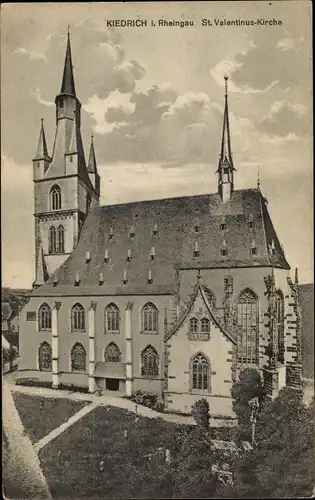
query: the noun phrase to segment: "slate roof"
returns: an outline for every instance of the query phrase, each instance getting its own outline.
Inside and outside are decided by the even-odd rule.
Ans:
[[[92,208],[84,224],[78,245],[69,258],[43,286],[33,291],[32,295],[47,296],[60,295],[164,294],[173,292],[174,286],[175,269],[223,268],[271,266],[278,268],[290,269],[285,257],[269,216],[266,204],[259,189],[235,190],[230,202],[223,203],[218,193],[120,204]],[[254,241],[258,252],[254,257],[249,254]],[[228,252],[228,257],[221,257],[221,249],[224,245]],[[78,272],[80,281],[79,286],[73,286]],[[270,255],[269,248],[274,240],[274,254]],[[150,254],[154,248],[156,258],[151,261]],[[124,271],[129,282],[123,285]],[[200,255],[195,257],[196,242]],[[149,269],[151,273],[152,283],[148,283]],[[226,231],[219,228],[223,222],[226,226]],[[126,260],[130,249],[131,261]],[[104,261],[107,250],[109,261]],[[103,279],[103,284],[99,284],[100,275]],[[85,261],[89,251],[90,261]],[[248,227],[248,222],[252,222],[252,228]],[[134,236],[129,235],[134,230]]]

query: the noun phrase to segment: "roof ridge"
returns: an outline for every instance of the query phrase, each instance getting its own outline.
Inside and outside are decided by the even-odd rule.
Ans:
[[[195,194],[176,196],[164,198],[145,199],[145,200],[132,201],[126,202],[116,203],[108,205],[101,205],[97,208],[107,208],[119,206],[136,204],[141,203],[159,202],[171,200],[179,200],[187,198],[194,198],[210,196],[218,196],[220,195],[216,192],[212,193]],[[256,188],[245,188],[243,189],[235,190],[234,193],[241,193],[251,191],[258,191],[258,189]]]

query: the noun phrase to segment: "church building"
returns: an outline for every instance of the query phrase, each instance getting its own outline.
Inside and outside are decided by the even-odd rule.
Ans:
[[[226,77],[222,135],[215,193],[110,205],[99,206],[100,180],[92,136],[87,163],[81,136],[81,104],[76,94],[69,35],[68,37],[61,89],[56,98],[56,129],[54,145],[50,157],[42,121],[37,151],[33,161],[35,204],[36,277],[29,300],[20,312],[20,357],[18,378],[51,383],[53,388],[72,386],[86,388],[91,394],[98,388],[129,396],[136,390],[147,391],[164,399],[166,411],[189,413],[194,402],[204,396],[209,402],[212,416],[233,416],[230,390],[240,371],[247,367],[255,367],[261,372],[267,392],[273,398],[284,385],[299,387],[301,380],[301,322],[297,270],[294,279],[290,279],[290,268],[268,212],[267,201],[259,188],[235,190],[236,171],[232,154]]]

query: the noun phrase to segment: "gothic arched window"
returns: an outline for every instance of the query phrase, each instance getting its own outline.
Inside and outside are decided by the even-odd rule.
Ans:
[[[84,348],[81,343],[76,343],[73,347],[71,351],[71,371],[86,371],[86,352]]]
[[[50,194],[50,209],[53,210],[57,210],[61,209],[61,190],[59,186],[58,185],[54,185],[51,189]]]
[[[105,312],[105,331],[108,333],[119,333],[120,331],[120,316],[119,309],[113,302],[106,307]]]
[[[49,234],[48,238],[49,242],[48,249],[49,253],[56,253],[57,251],[57,239],[56,230],[54,226],[51,226],[49,229]]]
[[[284,298],[282,293],[279,289],[276,293],[276,325],[278,344],[278,361],[284,364],[284,352],[285,348],[284,335]]]
[[[258,303],[257,296],[250,290],[246,288],[239,296],[237,306],[237,353],[238,362],[242,364],[258,364]]]
[[[192,359],[191,366],[191,372],[192,382],[191,386],[193,390],[205,390],[210,391],[210,364],[206,358],[203,354],[199,353]]]
[[[159,368],[158,367],[158,356],[156,351],[152,346],[148,346],[142,351],[141,356],[141,374],[143,377],[154,378],[158,377]]]
[[[45,303],[40,306],[38,313],[38,327],[39,331],[46,330],[50,331],[52,327],[52,324],[51,309],[48,304]]]
[[[120,362],[121,360],[121,354],[119,349],[115,343],[110,343],[107,347],[105,351],[105,362]]]
[[[85,311],[82,305],[80,304],[76,304],[72,307],[71,314],[71,331],[74,332],[81,332],[85,331]]]
[[[57,252],[60,253],[64,253],[65,251],[65,242],[64,229],[62,225],[60,225],[57,230]]]
[[[143,308],[141,313],[142,333],[157,334],[158,332],[158,311],[156,307],[151,303],[147,303]]]
[[[52,351],[51,347],[47,342],[43,342],[40,346],[38,350],[38,360],[39,370],[42,371],[51,371],[52,369]]]

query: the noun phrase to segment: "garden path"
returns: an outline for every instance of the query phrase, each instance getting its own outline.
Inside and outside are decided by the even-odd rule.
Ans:
[[[5,492],[7,497],[23,498],[52,499],[51,494],[44,475],[41,468],[37,454],[26,432],[22,423],[12,395],[10,386],[4,379],[2,388],[3,402],[3,421],[3,429],[7,445],[3,445],[4,460],[3,461],[3,476],[5,479]]]

